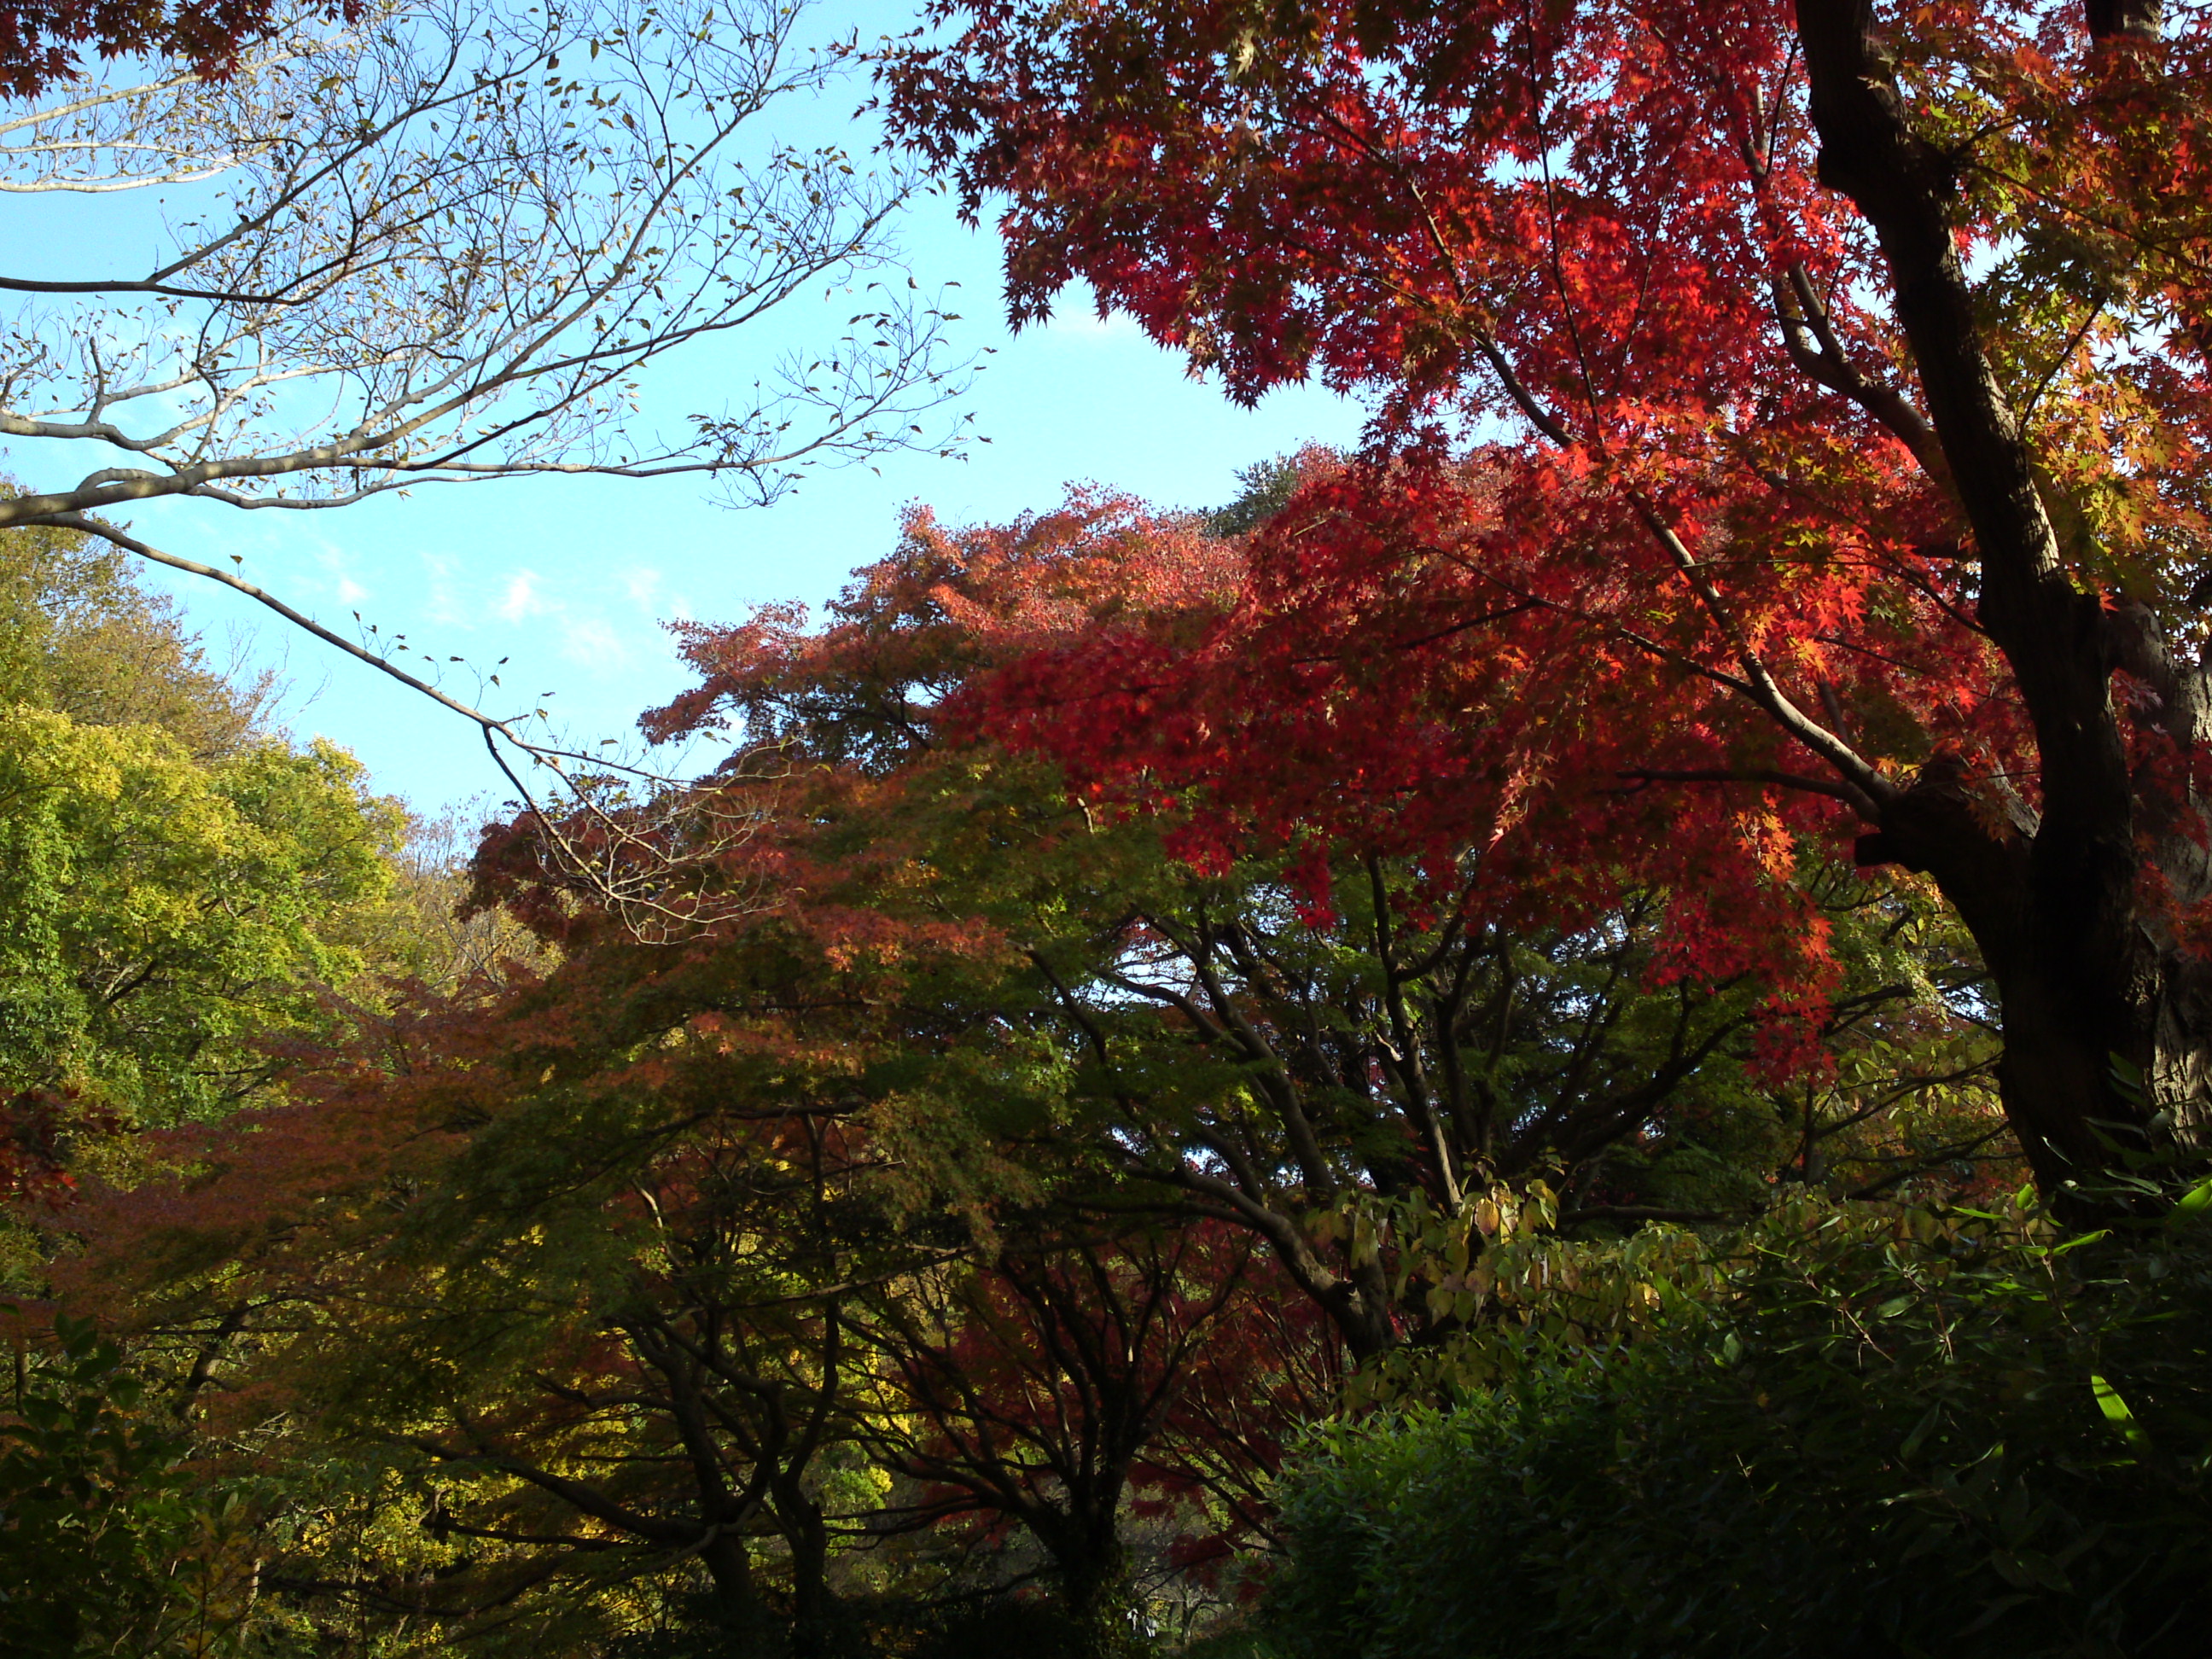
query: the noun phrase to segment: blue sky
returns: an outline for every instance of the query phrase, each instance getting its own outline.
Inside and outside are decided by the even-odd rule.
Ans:
[[[1233,496],[1237,468],[1313,440],[1344,443],[1358,433],[1360,410],[1316,388],[1289,389],[1243,411],[1120,319],[1101,322],[1083,294],[1070,295],[1052,323],[1012,337],[1004,325],[995,236],[959,226],[948,198],[933,194],[909,212],[898,234],[923,289],[953,283],[963,349],[989,355],[967,404],[983,437],[958,461],[914,454],[817,475],[773,507],[730,510],[708,496],[696,479],[550,478],[433,489],[323,513],[243,514],[211,503],[149,503],[132,520],[149,541],[213,563],[241,555],[247,576],[343,632],[355,612],[439,659],[465,657],[450,683],[464,696],[475,692],[474,666],[497,663],[506,691],[553,692],[556,721],[578,744],[631,732],[638,712],[666,699],[684,684],[662,626],[670,618],[733,619],[762,601],[828,598],[853,568],[890,550],[903,504],[921,500],[956,523],[997,520],[1056,502],[1067,483],[1094,480],[1169,506],[1212,506]],[[277,665],[293,685],[285,718],[296,738],[326,735],[360,756],[376,783],[425,811],[503,792],[472,726],[216,587],[151,571],[217,650],[238,636],[253,663]],[[663,366],[649,407],[676,415],[743,398],[763,342],[714,343]],[[835,339],[854,302],[839,294],[780,312],[778,348]],[[871,136],[848,118],[861,89],[848,85],[815,108],[790,110],[780,132],[835,128],[855,149]],[[5,462],[28,483],[84,469],[82,456],[57,456],[58,466],[25,453]],[[896,7],[825,8],[821,21],[896,27]],[[100,204],[70,212],[87,237],[102,235]]]

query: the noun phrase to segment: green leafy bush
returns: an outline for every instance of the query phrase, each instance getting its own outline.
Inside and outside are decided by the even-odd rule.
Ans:
[[[2066,1239],[2023,1207],[1997,1214],[1807,1204],[1784,1209],[1727,1245],[1637,1256],[1696,1271],[1644,1274],[1650,1318],[1594,1343],[1554,1319],[1475,1334],[1430,1374],[1481,1377],[1443,1407],[1407,1403],[1327,1431],[1284,1495],[1293,1556],[1271,1602],[1276,1643],[1292,1656],[1471,1659],[1542,1649],[1553,1655],[1808,1656],[1875,1654],[2142,1658],[2202,1653],[2212,1605],[2212,1230],[2184,1213],[2134,1236]],[[1587,1291],[1610,1307],[1626,1301],[1612,1285]]]
[[[138,1659],[200,1659],[236,1648],[252,1601],[252,1560],[238,1548],[239,1499],[211,1487],[186,1462],[189,1438],[181,1425],[149,1407],[120,1350],[85,1321],[57,1317],[52,1352],[20,1358],[0,1410],[0,1650],[17,1659],[77,1659],[77,1656],[128,1655]]]

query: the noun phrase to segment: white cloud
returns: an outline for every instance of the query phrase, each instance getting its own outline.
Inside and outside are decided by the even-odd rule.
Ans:
[[[538,592],[538,583],[541,580],[536,572],[526,568],[515,573],[507,580],[503,594],[493,608],[496,614],[508,623],[518,623],[529,617],[547,614],[557,608],[545,600]]]
[[[355,562],[345,549],[326,540],[313,550],[314,562],[320,568],[326,588],[338,604],[357,609],[374,597],[374,589],[356,577],[349,567]]]
[[[461,601],[453,580],[459,562],[447,556],[424,551],[418,554],[425,576],[424,612],[428,620],[441,627],[471,631],[473,626],[473,611]]]
[[[1088,304],[1070,304],[1057,307],[1044,331],[1054,337],[1102,341],[1111,338],[1142,338],[1142,331],[1135,320],[1126,313],[1117,312],[1103,318]]]
[[[1049,335],[1097,341],[1110,338],[1142,337],[1142,329],[1128,313],[1117,311],[1101,317],[1093,293],[1085,283],[1073,284],[1059,296],[1044,331]]]
[[[604,618],[593,617],[564,621],[562,629],[562,655],[572,663],[604,669],[629,665],[631,654],[627,643]]]

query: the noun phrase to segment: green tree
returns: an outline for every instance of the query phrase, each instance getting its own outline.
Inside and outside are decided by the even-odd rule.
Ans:
[[[321,998],[360,983],[375,957],[392,958],[376,922],[404,827],[397,804],[370,796],[358,763],[328,743],[295,748],[267,726],[274,681],[220,672],[167,602],[141,587],[119,555],[80,535],[39,528],[0,532],[0,1089],[28,1160],[19,1178],[59,1168],[69,1140],[93,1127],[156,1127],[225,1112],[253,1097],[276,1070],[274,1045],[325,1023]]]
[[[51,1342],[36,1352],[16,1351],[11,1385],[0,1395],[0,1647],[20,1659],[91,1659],[91,1656],[128,1655],[132,1659],[203,1659],[238,1647],[253,1603],[252,1551],[244,1548],[239,1494],[190,1464],[191,1440],[181,1419],[154,1401],[116,1343],[99,1336],[89,1321],[57,1317]]]
[[[573,1652],[654,1632],[708,1653],[831,1652],[848,1626],[836,1586],[838,1529],[881,1496],[849,1449],[854,1364],[840,1299],[962,1253],[958,1226],[906,1224],[892,1177],[903,1161],[876,1139],[861,1091],[879,1036],[858,974],[831,968],[817,943],[769,916],[692,949],[641,947],[617,927],[492,996],[472,986],[361,1013],[358,1042],[289,1085],[290,1103],[189,1130],[173,1141],[189,1172],[85,1195],[64,1218],[86,1249],[65,1276],[124,1309],[148,1346],[184,1363],[210,1352],[306,1475],[331,1470],[331,1526],[305,1529],[272,1554],[267,1581],[316,1629],[365,1623],[404,1650],[470,1641]]]
[[[344,983],[362,972],[362,955],[343,939],[348,914],[380,898],[389,882],[385,860],[398,831],[395,810],[363,794],[358,763],[327,744],[298,752],[270,738],[213,763],[201,763],[157,726],[83,726],[63,714],[18,705],[0,708],[0,912],[10,919],[0,951],[0,1085],[13,1097],[68,1098],[121,1127],[158,1127],[223,1113],[248,1100],[276,1069],[269,1043],[316,1020],[319,988]]]
[[[245,679],[215,666],[168,600],[140,586],[129,556],[80,532],[36,526],[0,532],[0,702],[22,703],[62,714],[86,726],[156,726],[177,739],[194,758],[208,762],[234,754],[263,732],[277,685],[270,671]],[[0,483],[0,495],[15,492]]]

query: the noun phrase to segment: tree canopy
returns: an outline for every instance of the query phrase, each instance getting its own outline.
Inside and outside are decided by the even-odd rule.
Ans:
[[[525,786],[476,836],[412,821],[329,744],[301,745],[100,548],[138,545],[91,511],[162,493],[251,508],[569,465],[774,477],[810,443],[866,450],[922,373],[932,323],[869,313],[871,348],[794,392],[827,435],[743,416],[647,453],[623,451],[622,375],[877,249],[880,197],[833,149],[778,156],[783,193],[709,188],[722,142],[779,87],[792,15],[422,13],[408,29],[275,43],[225,88],[171,82],[34,117],[18,163],[145,183],[202,127],[240,140],[252,210],[179,264],[100,293],[192,311],[204,345],[142,459],[0,507],[1,1078],[0,1316],[0,1646],[63,1656],[858,1659],[1488,1654],[2153,1656],[2191,1652],[2207,1618],[2211,826],[2206,820],[2201,112],[2212,14],[2140,5],[1569,3],[941,0],[876,59],[895,138],[999,220],[1018,321],[1079,280],[1245,400],[1310,375],[1372,400],[1362,447],[1277,457],[1210,511],[1163,507],[1093,484],[1000,524],[956,525],[921,505],[819,615],[793,603],[673,629],[692,684],[641,720],[652,743],[719,738],[729,759],[689,779],[558,753],[565,799]],[[33,366],[115,422],[0,413],[9,431],[113,445],[157,389],[89,323]],[[261,377],[280,339],[362,400],[340,443],[296,446]],[[672,125],[630,140],[567,128],[623,76]],[[316,118],[295,144],[256,126],[289,85]],[[324,191],[384,181],[325,224]]]
[[[1376,457],[1293,503],[1217,661],[1280,663],[1270,751],[1309,758],[1317,806],[1416,815],[1443,799],[1510,825],[1534,798],[1668,874],[1699,858],[1728,898],[1698,931],[1710,951],[1744,950],[1778,920],[1759,895],[1785,840],[1854,836],[1861,863],[1927,872],[1974,935],[2003,1006],[2006,1109],[2040,1178],[2054,1188],[2106,1166],[2106,1142],[2195,1124],[2206,1098],[2197,917],[2206,899],[2198,782],[2203,289],[2201,264],[2203,13],[1960,3],[1894,18],[1867,3],[1244,8],[1121,3],[1081,11],[954,0],[933,12],[951,36],[889,59],[890,108],[911,143],[957,173],[971,214],[998,212],[1016,317],[1034,319],[1076,277],[1245,398],[1309,374],[1375,398]],[[1151,661],[1136,698],[1188,700],[1224,776],[1243,736],[1206,709],[1206,653],[1164,692]],[[2114,1086],[2112,1055],[2153,1080],[2142,1100]],[[1325,780],[1374,780],[1332,801]]]
[[[365,972],[369,920],[391,888],[390,860],[404,832],[397,805],[368,795],[358,764],[327,743],[297,749],[268,728],[264,714],[273,689],[266,678],[241,684],[214,670],[167,605],[137,586],[116,554],[80,536],[35,530],[0,535],[0,601],[9,607],[0,674],[0,888],[9,923],[0,952],[0,1074],[19,1150],[12,1180],[58,1171],[70,1139],[102,1127],[153,1127],[226,1113],[257,1096],[281,1065],[272,1044],[327,1018],[322,1000],[353,987]]]

